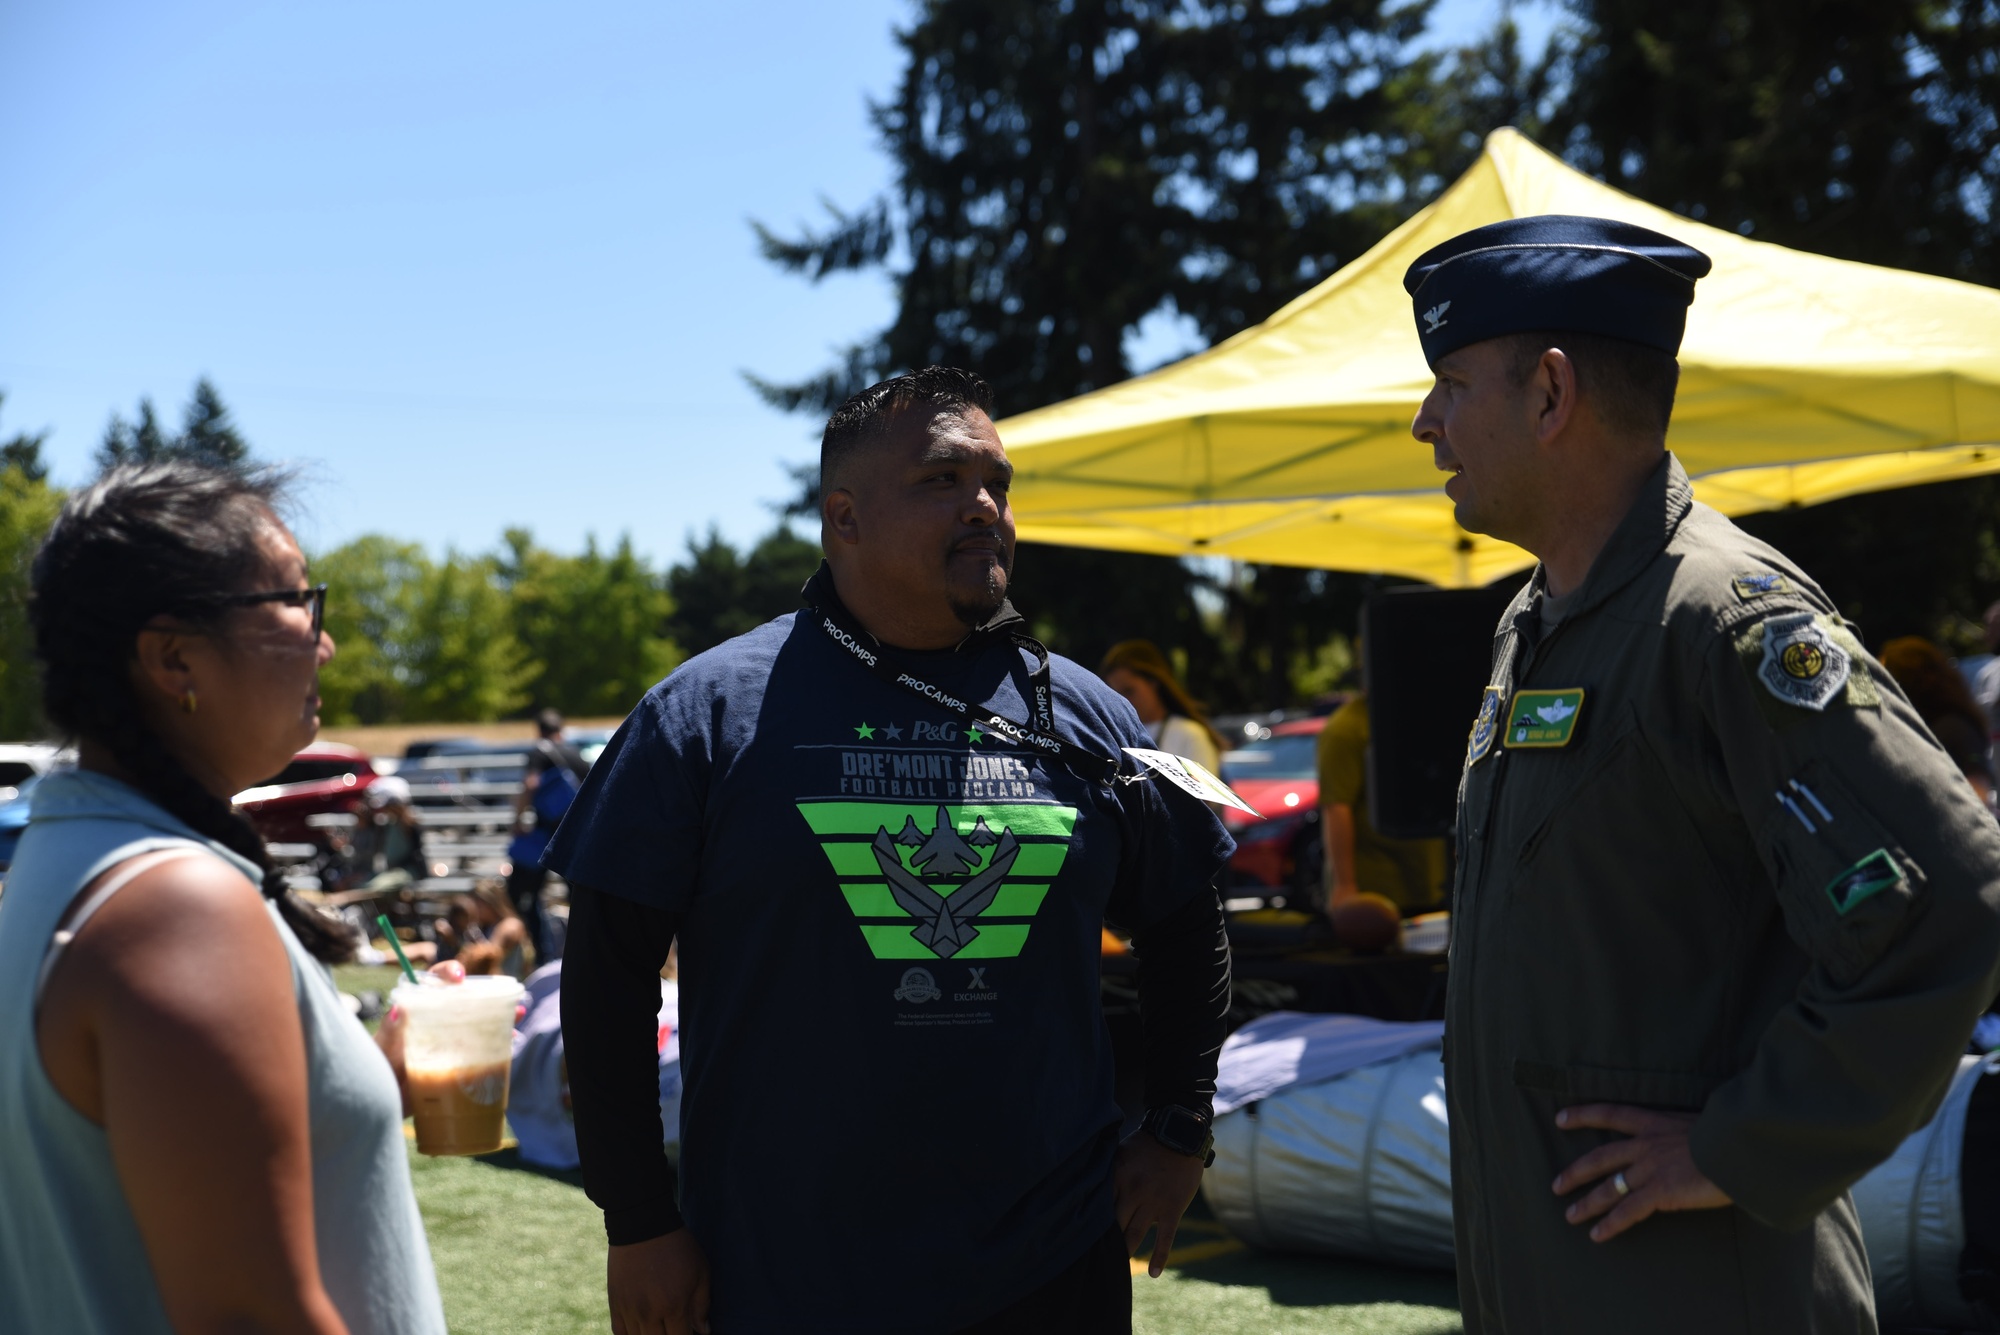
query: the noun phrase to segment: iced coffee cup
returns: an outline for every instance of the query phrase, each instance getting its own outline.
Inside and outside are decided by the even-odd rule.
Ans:
[[[458,984],[431,983],[398,984],[391,999],[407,1016],[404,1041],[406,1075],[414,1112],[417,1149],[428,1156],[487,1154],[501,1147],[512,1051],[511,1037],[517,1006],[525,993],[520,983],[509,977],[473,976]]]

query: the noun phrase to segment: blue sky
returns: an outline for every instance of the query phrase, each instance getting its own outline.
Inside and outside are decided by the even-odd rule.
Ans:
[[[892,89],[900,67],[890,31],[908,12],[905,0],[709,5],[684,3],[480,4],[28,3],[0,5],[0,431],[53,429],[47,449],[58,482],[80,481],[109,417],[148,395],[173,423],[196,376],[212,376],[259,453],[309,466],[301,538],[322,548],[367,531],[480,550],[517,523],[560,550],[629,532],[640,549],[665,562],[709,524],[744,542],[772,526],[769,504],[790,490],[780,463],[814,457],[814,424],[763,407],[738,372],[789,378],[820,369],[831,349],[886,324],[892,296],[877,276],[835,278],[814,286],[776,271],[757,257],[748,218],[786,229],[818,219],[821,196],[854,207],[889,184],[865,106]],[[1433,28],[1442,35],[1491,21],[1499,0],[1443,0]],[[1528,31],[1546,31],[1545,4],[1524,10]],[[1173,352],[1172,331],[1160,331],[1146,349]]]

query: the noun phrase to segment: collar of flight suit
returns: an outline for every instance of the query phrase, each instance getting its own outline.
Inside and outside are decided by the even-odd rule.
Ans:
[[[1638,491],[1637,497],[1595,561],[1576,593],[1574,604],[1564,614],[1565,622],[1583,616],[1630,584],[1662,551],[1693,506],[1691,483],[1677,459],[1667,451]],[[1523,614],[1539,614],[1539,600],[1546,595],[1546,569],[1537,565]]]

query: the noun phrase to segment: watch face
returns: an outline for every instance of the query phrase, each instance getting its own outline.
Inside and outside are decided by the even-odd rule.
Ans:
[[[1191,1156],[1204,1154],[1209,1129],[1198,1115],[1186,1109],[1173,1107],[1157,1110],[1147,1119],[1150,1131],[1166,1147],[1179,1153]]]

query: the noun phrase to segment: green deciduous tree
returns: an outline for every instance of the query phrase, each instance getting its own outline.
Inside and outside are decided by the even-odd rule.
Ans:
[[[328,723],[487,720],[502,717],[525,706],[532,667],[513,629],[511,603],[494,557],[451,553],[441,562],[431,560],[420,546],[367,535],[317,558],[314,575],[330,584],[326,624],[339,650],[321,675],[322,716]]]
[[[498,719],[525,707],[529,699],[527,687],[535,670],[514,631],[511,601],[501,583],[497,558],[450,552],[444,561],[432,565],[415,598],[411,619],[400,640],[407,681],[406,709],[408,718],[432,721],[465,721]]]
[[[527,529],[508,530],[499,573],[511,600],[514,631],[532,666],[524,687],[534,708],[553,706],[567,714],[582,717],[623,715],[681,660],[681,654],[667,631],[674,603],[653,568],[635,553],[627,536],[607,555],[590,537],[581,556],[564,556],[536,547]]]
[[[46,430],[37,433],[19,432],[0,442],[0,469],[16,469],[30,482],[42,482],[47,480],[47,467],[42,455],[42,448],[51,432]],[[0,392],[0,406],[4,406],[5,394]]]
[[[46,478],[10,459],[0,463],[0,739],[28,739],[39,735],[43,727],[40,708],[40,687],[33,654],[33,640],[26,615],[31,562],[62,502],[62,494],[48,485]]]

